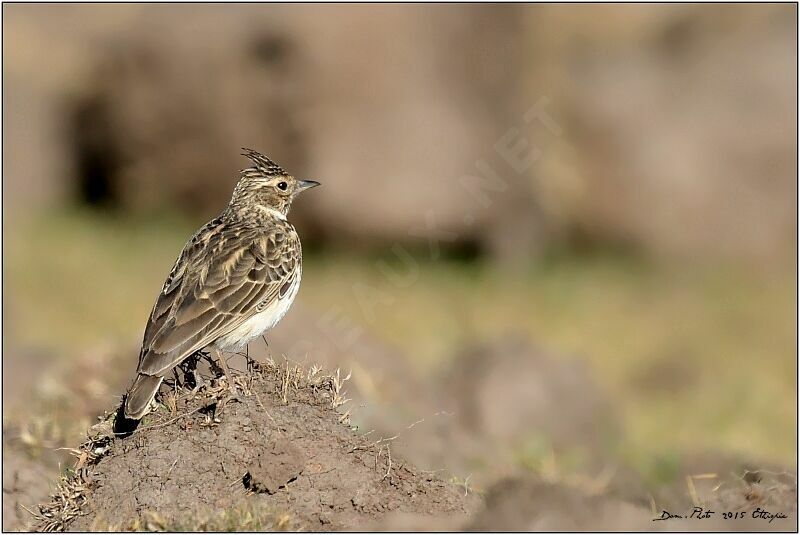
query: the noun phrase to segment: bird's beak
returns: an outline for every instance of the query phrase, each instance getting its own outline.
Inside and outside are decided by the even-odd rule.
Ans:
[[[297,191],[298,193],[305,190],[315,187],[320,185],[320,183],[316,181],[310,180],[300,180],[296,183],[298,184]]]

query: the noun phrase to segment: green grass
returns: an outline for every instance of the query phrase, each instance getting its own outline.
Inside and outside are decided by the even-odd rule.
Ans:
[[[335,304],[378,336],[404,350],[419,373],[434,373],[450,363],[462,346],[482,338],[522,331],[552,353],[583,358],[623,414],[627,435],[623,449],[642,459],[684,450],[711,448],[789,463],[795,458],[795,284],[792,269],[756,270],[724,264],[657,263],[618,254],[558,254],[515,272],[502,272],[485,263],[469,264],[418,259],[418,279],[407,287],[397,287],[378,269],[379,258],[307,255],[300,301],[322,312]],[[6,230],[5,303],[14,343],[70,354],[98,344],[137,343],[153,300],[178,251],[199,222],[114,218],[83,212],[62,212]],[[358,297],[366,288],[377,304],[365,307]]]

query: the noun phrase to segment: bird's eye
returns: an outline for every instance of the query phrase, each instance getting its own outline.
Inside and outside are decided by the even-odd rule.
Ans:
[[[286,182],[281,182],[277,184],[277,186],[278,188],[283,191],[287,191],[286,190],[288,186]]]

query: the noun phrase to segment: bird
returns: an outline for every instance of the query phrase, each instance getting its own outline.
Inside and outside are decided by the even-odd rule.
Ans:
[[[124,418],[137,422],[148,413],[165,375],[204,348],[216,358],[230,381],[227,365],[220,351],[241,349],[250,341],[275,326],[286,314],[298,293],[302,272],[302,250],[298,232],[286,218],[293,202],[300,193],[321,184],[313,180],[298,180],[266,156],[252,149],[241,149],[252,165],[242,170],[229,203],[222,213],[201,227],[186,243],[165,281],[153,307],[147,322],[139,355],[137,374],[122,403]]]

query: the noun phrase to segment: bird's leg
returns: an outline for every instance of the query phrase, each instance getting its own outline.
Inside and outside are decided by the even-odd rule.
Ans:
[[[225,374],[223,369],[215,359],[211,356],[210,351],[206,353],[201,353],[202,358],[208,363],[211,370],[215,377],[219,377]]]
[[[244,354],[246,361],[247,369],[248,373],[250,373],[255,369],[256,365],[256,361],[249,356],[249,345],[248,343],[245,347],[245,354]]]
[[[266,338],[266,336],[262,334],[261,337],[264,342],[267,349],[267,356],[268,362],[273,362],[274,364],[274,360],[271,351],[270,345]]]
[[[228,383],[229,389],[234,396],[236,394],[236,390],[235,386],[233,382],[233,378],[227,365],[226,360],[222,354],[217,348],[212,346],[209,351],[212,351],[224,374]]]
[[[193,397],[204,385],[205,387],[205,381],[195,367],[190,371],[191,375],[192,381],[194,385],[190,393]]]
[[[185,382],[180,380],[177,367],[176,367],[172,369],[173,376],[174,382],[174,386],[183,388]],[[167,385],[170,382],[167,380],[164,381]]]

